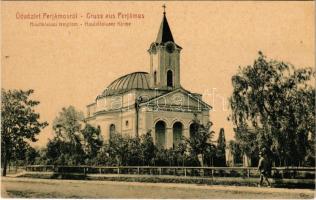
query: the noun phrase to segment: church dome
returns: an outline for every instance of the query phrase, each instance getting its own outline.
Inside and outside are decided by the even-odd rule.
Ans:
[[[115,80],[103,91],[102,96],[109,96],[118,94],[126,92],[132,89],[149,89],[149,74],[146,72],[135,72],[123,76]]]

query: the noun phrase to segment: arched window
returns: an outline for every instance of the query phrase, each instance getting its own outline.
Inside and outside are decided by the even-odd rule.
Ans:
[[[167,73],[167,86],[169,87],[173,87],[173,72],[170,70],[168,70]]]
[[[113,138],[114,134],[115,136],[116,129],[114,124],[111,124],[109,129],[110,133],[110,139]]]
[[[173,129],[173,146],[176,147],[180,142],[182,138],[182,132],[183,126],[181,122],[176,122],[175,124],[174,122]]]
[[[157,82],[157,73],[158,72],[154,71],[154,83],[156,86]]]
[[[194,137],[194,136],[198,131],[199,125],[196,123],[192,123],[190,126],[190,138]]]
[[[165,147],[165,139],[166,125],[164,121],[158,121],[155,126],[155,133],[156,145],[158,146]]]

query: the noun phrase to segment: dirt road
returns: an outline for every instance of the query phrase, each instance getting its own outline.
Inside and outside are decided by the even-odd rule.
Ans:
[[[291,189],[269,188],[242,187],[238,186],[213,186],[186,184],[149,183],[114,182],[106,181],[93,181],[71,180],[32,179],[30,178],[2,178],[1,183],[2,183],[1,188],[2,197],[13,197],[36,198],[178,198],[176,199],[183,198],[197,199],[206,198],[214,198],[218,199],[223,198],[243,199],[248,198],[271,198],[286,199],[293,198],[297,199],[302,198],[314,198],[314,191],[306,189]]]

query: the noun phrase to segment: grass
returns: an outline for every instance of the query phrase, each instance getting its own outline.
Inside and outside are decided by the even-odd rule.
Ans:
[[[8,197],[13,198],[69,198],[78,199],[83,198],[85,197],[77,196],[73,196],[75,195],[70,196],[58,194],[48,193],[36,192],[28,191],[24,191],[8,190],[6,192],[8,196]]]

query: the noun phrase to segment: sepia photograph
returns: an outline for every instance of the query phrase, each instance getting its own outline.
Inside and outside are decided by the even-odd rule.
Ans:
[[[313,1],[87,1],[19,1],[3,0],[1,6],[1,198],[100,199],[315,199],[315,190],[315,5]]]

